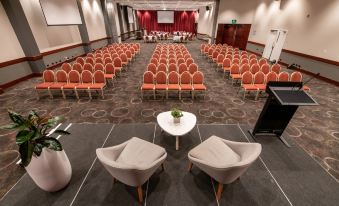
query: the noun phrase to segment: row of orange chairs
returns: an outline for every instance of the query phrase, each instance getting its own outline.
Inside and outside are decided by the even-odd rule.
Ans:
[[[158,71],[162,71],[166,73],[168,73],[174,71],[179,73],[180,74],[181,74],[186,71],[189,71],[190,74],[192,74],[198,71],[198,65],[194,63],[190,64],[187,68],[187,65],[184,63],[183,63],[178,66],[177,65],[172,63],[167,66],[167,65],[162,63],[157,66],[155,64],[151,63],[149,63],[147,67],[147,71],[151,71],[154,74],[158,72]]]
[[[103,91],[106,86],[105,76],[103,71],[97,71],[92,74],[92,73],[88,71],[84,71],[80,74],[77,70],[73,70],[68,73],[62,70],[58,70],[55,74],[52,70],[45,70],[43,73],[43,78],[44,82],[39,84],[35,86],[35,88],[38,94],[39,99],[39,91],[47,90],[51,98],[53,98],[53,94],[52,91],[61,91],[62,95],[65,100],[66,96],[65,91],[73,91],[76,95],[77,99],[79,99],[78,91],[87,91],[91,100],[92,97],[91,92],[93,90],[97,91],[100,90],[101,92],[102,98],[104,98],[104,93]]]

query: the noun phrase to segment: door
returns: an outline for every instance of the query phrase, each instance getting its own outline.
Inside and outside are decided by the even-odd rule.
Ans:
[[[242,50],[246,50],[246,47],[250,31],[251,25],[252,24],[238,24],[236,28],[235,37],[234,43],[233,46],[238,48]]]
[[[228,24],[224,25],[223,42],[224,43],[229,44],[227,45],[232,45],[232,47],[235,43],[236,29],[237,31],[236,25],[235,25]]]

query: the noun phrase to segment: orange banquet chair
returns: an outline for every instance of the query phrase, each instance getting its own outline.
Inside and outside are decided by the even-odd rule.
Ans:
[[[83,66],[79,63],[74,63],[72,66],[72,70],[75,70],[79,72],[79,74],[81,74],[83,69]]]
[[[68,83],[67,73],[63,70],[60,70],[56,72],[55,77],[56,78],[56,82],[55,82],[49,86],[49,89],[48,87],[50,94],[51,98],[53,98],[52,91],[54,90],[58,90],[62,91],[62,87],[66,84]]]
[[[113,60],[113,65],[116,71],[118,71],[120,74],[122,70],[122,62],[120,58],[118,57]]]
[[[93,81],[93,77],[91,72],[87,70],[84,70],[81,75],[81,83],[75,87],[76,96],[79,97],[79,95],[78,91],[86,91],[88,94],[90,99],[92,98],[89,89],[91,85],[92,87]]]
[[[159,59],[153,58],[150,60],[150,63],[152,63],[156,65],[157,67],[159,63],[158,60]]]
[[[188,70],[191,75],[192,75],[196,72],[198,71],[198,65],[194,63],[193,62],[190,66],[189,64]]]
[[[236,64],[240,65],[240,60],[237,58],[233,58],[232,63],[232,64]]]
[[[183,64],[180,64],[178,68],[178,72],[180,75],[184,72],[187,71],[187,67],[185,63],[181,63]]]
[[[112,63],[107,63],[105,66],[105,78],[107,81],[108,83],[109,79],[111,81],[113,86],[114,86],[115,70],[115,69]]]
[[[191,58],[187,58],[186,61],[186,66],[189,67],[190,65],[190,64],[194,63],[194,60]]]
[[[271,81],[277,81],[278,79],[278,75],[274,72],[273,71],[269,72],[266,76],[266,84]]]
[[[192,77],[188,71],[183,72],[180,76],[180,87],[179,98],[180,100],[182,96],[182,92],[188,92],[192,93],[193,89],[192,82]],[[193,96],[192,97],[193,99]]]
[[[43,73],[43,83],[39,83],[39,84],[35,86],[35,90],[36,90],[38,96],[37,97],[39,100],[39,92],[37,91],[46,90],[47,90],[51,98],[52,96],[49,90],[49,86],[53,84],[55,82],[55,78],[54,73],[52,70],[45,70]]]
[[[76,59],[76,63],[78,63],[82,65],[82,67],[85,63],[85,60],[81,57],[77,57]]]
[[[88,63],[92,65],[93,66],[94,66],[94,62],[95,63],[93,58],[89,57],[86,57],[85,63]]]
[[[92,65],[89,63],[85,63],[83,67],[83,71],[85,71],[85,70],[90,72],[93,73],[94,69]]]
[[[278,81],[288,82],[289,80],[289,73],[287,72],[280,72],[278,75]]]
[[[61,69],[65,71],[67,73],[68,73],[72,70],[72,66],[68,63],[64,63],[61,65]]]
[[[204,53],[204,49],[206,45],[207,44],[201,44],[200,49],[200,54],[203,55]]]
[[[168,99],[168,94],[170,91],[174,91],[178,93],[179,95],[180,90],[180,86],[179,84],[180,78],[179,74],[175,71],[171,71],[171,73],[170,71],[167,77],[168,81],[166,95],[166,99]]]
[[[275,64],[271,66],[271,71],[275,72],[275,73],[279,74],[281,70],[281,66],[279,64]]]
[[[96,91],[100,90],[101,92],[102,99],[104,99],[104,89],[106,86],[106,81],[105,76],[103,71],[99,70],[98,70],[94,72],[93,77],[94,82],[89,88],[89,93],[91,93],[91,90],[95,90]]]
[[[151,63],[149,63],[147,67],[147,71],[149,71],[153,73],[155,75],[157,71],[157,66],[155,64]]]
[[[96,58],[95,60],[95,64],[104,64],[104,62],[102,58]]]
[[[77,86],[81,83],[80,74],[77,70],[73,70],[68,73],[68,83],[62,86],[62,94],[64,99],[66,99],[66,96],[65,91],[70,90],[75,92],[77,99],[79,99],[76,92],[75,91],[76,86]]]
[[[194,96],[196,95],[196,92],[204,92],[204,94],[206,90],[206,86],[204,84],[204,76],[202,72],[198,71],[194,73],[192,77],[192,84],[193,86],[192,97],[194,100]],[[205,99],[205,94],[204,97]]]
[[[158,71],[155,76],[155,86],[154,88],[155,92],[159,91],[163,91],[167,93],[167,77],[166,73],[162,71]]]
[[[154,99],[155,99],[155,91],[154,86],[155,88],[154,79],[154,74],[150,71],[146,71],[143,75],[143,83],[140,89],[141,89],[141,97],[143,100],[144,92],[147,91],[152,91]]]
[[[260,68],[258,64],[253,64],[252,66],[251,64],[250,71],[253,75],[260,71]]]
[[[128,59],[126,54],[125,53],[121,53],[123,54],[120,54],[121,64],[122,64],[122,68],[126,68],[128,65]]]
[[[216,69],[218,70],[219,67],[223,68],[223,62],[225,58],[226,57],[222,54],[219,54],[217,57],[216,63],[217,65]]]
[[[177,72],[177,65],[174,63],[170,63],[172,64],[169,64],[168,68],[168,72],[172,72],[173,71]]]
[[[184,58],[178,58],[177,60],[177,64],[178,66],[183,63],[186,63]]]
[[[261,71],[266,75],[270,72],[270,68],[269,64],[263,64],[262,66],[258,65],[260,66],[260,71]]]
[[[161,71],[166,73],[167,72],[167,68],[166,64],[162,63],[160,63],[157,68],[157,73]]]
[[[100,63],[96,63],[94,66],[94,72],[99,70],[104,72],[104,65]]]
[[[166,58],[160,58],[160,59],[159,63],[162,64],[168,65],[166,64],[168,63]]]
[[[242,74],[241,83],[241,89],[242,89],[244,94],[243,95],[243,99],[245,99],[246,93],[247,92],[253,91],[257,91],[259,89],[252,83],[254,83],[253,78],[253,74],[249,71],[247,71]]]
[[[133,57],[132,58],[132,54],[131,51],[127,50],[125,53],[127,57],[128,62],[131,62]]]
[[[265,64],[267,64],[267,60],[263,58],[261,58],[258,63],[260,67]]]
[[[168,64],[176,64],[177,62],[175,58],[171,58],[168,60]]]
[[[302,74],[300,72],[296,71],[294,72],[290,75],[290,81],[293,82],[302,82]],[[303,85],[303,90],[308,91],[310,91],[310,87],[306,86],[308,85]]]
[[[251,54],[249,57],[249,59],[256,59],[257,58],[255,54]]]
[[[224,75],[225,77],[226,75],[226,73],[230,74],[231,66],[231,59],[227,58],[226,57],[223,61],[223,66],[222,64]]]
[[[259,93],[265,91],[266,89],[265,74],[262,72],[260,71],[255,74],[254,75],[254,79],[253,83],[254,85],[257,89],[257,93],[255,98],[257,101]]]
[[[250,65],[251,66],[255,64],[259,64],[258,63],[257,59],[250,59],[249,63]]]
[[[240,79],[241,77],[239,66],[238,64],[232,64],[231,68],[230,69],[230,77],[232,80],[232,84],[231,82],[232,86],[235,79]]]
[[[108,64],[109,63],[113,63],[112,59],[110,58],[112,57],[108,57],[104,59],[104,65]]]

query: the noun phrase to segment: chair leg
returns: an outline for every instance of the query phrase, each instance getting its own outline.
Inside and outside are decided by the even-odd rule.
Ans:
[[[168,99],[168,90],[166,90],[166,99]]]
[[[102,99],[104,99],[104,90],[102,88],[101,91]]]
[[[222,183],[218,183],[217,195],[217,199],[220,200],[222,191],[223,189],[223,184]]]
[[[141,90],[141,99],[143,99],[143,90]]]
[[[76,89],[74,90],[75,92],[77,100],[78,98],[79,100],[79,95]]]
[[[139,202],[142,203],[143,201],[143,194],[141,186],[138,186],[137,189]]]
[[[154,91],[153,89],[153,93],[154,101],[156,98],[155,89]]]
[[[38,90],[36,89],[37,96],[37,100],[41,99],[40,98]]]
[[[91,92],[89,88],[87,91],[89,95],[89,98],[92,99]]]
[[[192,162],[189,161],[188,171],[191,172],[193,166]]]
[[[66,96],[64,90],[63,89],[61,90],[62,92],[63,99],[66,99]]]
[[[50,89],[48,89],[48,92],[51,99],[53,99],[53,97],[52,93]]]
[[[194,91],[192,89],[191,93],[192,91],[192,100],[194,100]]]
[[[246,95],[246,90],[242,91],[244,92],[243,97],[244,100]]]

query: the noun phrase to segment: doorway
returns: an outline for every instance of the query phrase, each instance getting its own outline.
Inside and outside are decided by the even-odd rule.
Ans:
[[[245,51],[250,31],[251,25],[252,24],[218,24],[216,43],[227,44],[238,48]]]

